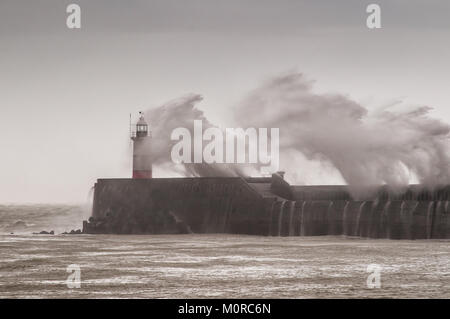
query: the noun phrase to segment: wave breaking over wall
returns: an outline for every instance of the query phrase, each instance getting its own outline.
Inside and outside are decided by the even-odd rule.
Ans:
[[[362,197],[373,190],[373,185],[388,185],[393,188],[401,189],[412,183],[419,183],[428,187],[450,184],[449,124],[430,116],[432,108],[426,105],[403,105],[401,101],[373,109],[368,108],[342,94],[316,93],[313,82],[299,72],[290,72],[267,80],[244,96],[241,102],[228,108],[234,121],[227,123],[227,127],[280,128],[280,167],[286,171],[286,179],[295,184],[348,184],[353,197]],[[174,165],[170,158],[170,151],[175,142],[170,140],[171,131],[178,127],[184,127],[193,132],[193,120],[202,120],[204,128],[216,127],[197,106],[204,99],[198,94],[190,94],[146,111],[146,115],[153,132],[153,146],[149,151],[154,164],[178,175],[190,177],[257,176],[258,172],[256,165],[217,164],[196,164]]]

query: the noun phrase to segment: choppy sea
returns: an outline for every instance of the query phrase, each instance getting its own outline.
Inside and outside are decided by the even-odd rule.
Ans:
[[[61,235],[62,232],[81,228],[83,220],[90,216],[86,207],[67,205],[0,205],[0,298],[450,298],[450,240],[382,240],[337,236],[299,237],[265,237],[216,234],[164,235]],[[33,235],[43,230],[54,230],[55,235]],[[79,269],[79,281],[72,275]],[[79,289],[72,286],[79,283]]]

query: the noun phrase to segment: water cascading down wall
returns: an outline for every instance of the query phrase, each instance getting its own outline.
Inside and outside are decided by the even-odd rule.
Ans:
[[[270,229],[269,235],[274,236],[303,236],[336,235],[357,236],[375,238],[408,239],[450,238],[450,213],[449,201],[386,200],[365,201],[345,200],[303,200],[293,201],[285,200],[272,203]]]

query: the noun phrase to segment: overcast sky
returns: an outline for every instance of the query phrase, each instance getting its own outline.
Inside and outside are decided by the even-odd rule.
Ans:
[[[335,1],[265,0],[161,0],[157,1],[129,0],[62,1],[58,0],[0,0],[0,202],[84,202],[96,179],[103,177],[129,177],[131,152],[128,136],[128,115],[187,93],[200,93],[205,97],[200,106],[212,121],[219,124],[227,118],[229,108],[263,80],[291,69],[299,70],[316,81],[316,90],[346,94],[369,108],[395,100],[434,107],[433,115],[450,123],[449,73],[450,69],[450,2],[446,0]],[[82,26],[80,30],[69,30],[66,26],[66,5],[77,2],[81,7]],[[382,8],[382,29],[370,30],[366,26],[366,6],[377,2]]]

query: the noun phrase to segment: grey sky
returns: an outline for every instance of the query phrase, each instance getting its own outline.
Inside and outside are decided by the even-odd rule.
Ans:
[[[205,99],[200,106],[214,122],[222,124],[229,115],[228,108],[267,77],[295,68],[317,81],[316,90],[345,93],[369,108],[400,99],[413,104],[425,104],[435,108],[434,115],[450,122],[448,75],[450,68],[450,1],[381,1],[278,1],[259,0],[206,1],[202,0],[114,1],[1,0],[0,5],[0,143],[2,151],[0,162],[0,202],[47,202],[84,201],[90,188],[98,177],[128,177],[130,173],[128,130],[128,114],[191,92],[202,94]],[[382,9],[382,30],[370,30],[365,27],[366,14],[365,9],[368,3],[379,3]],[[82,11],[82,30],[67,30],[65,8],[70,3],[80,4]],[[318,173],[317,179],[325,183],[327,178]]]

